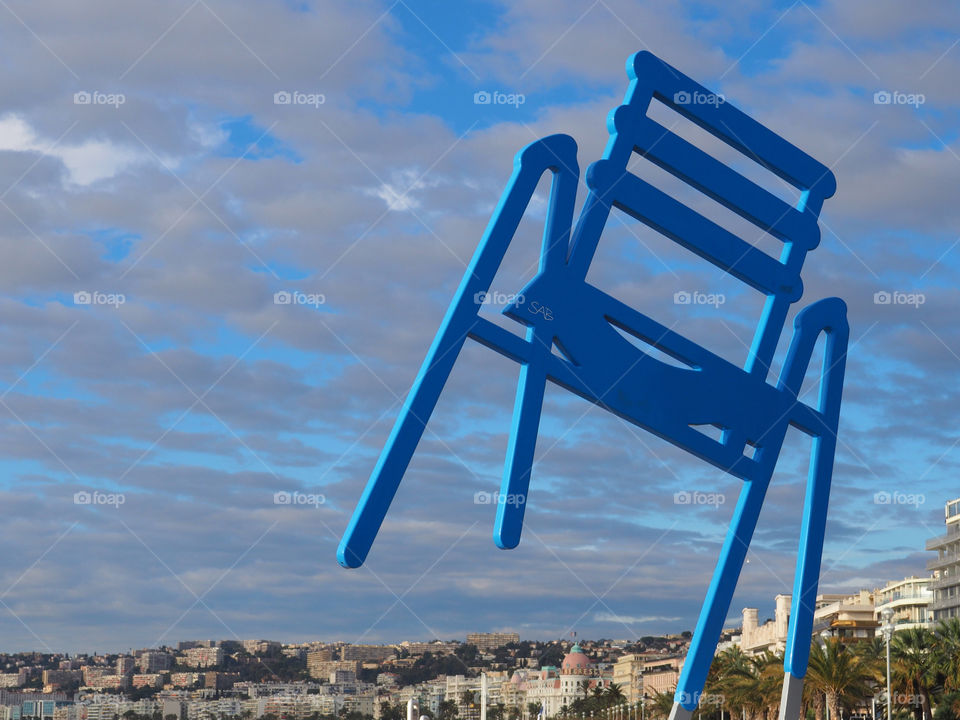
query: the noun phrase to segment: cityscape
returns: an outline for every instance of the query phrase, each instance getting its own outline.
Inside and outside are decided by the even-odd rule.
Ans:
[[[687,632],[627,640],[566,638],[549,641],[523,640],[517,632],[475,632],[462,639],[370,644],[339,642],[288,643],[269,640],[195,640],[113,654],[19,653],[0,656],[0,720],[220,720],[262,718],[273,720],[403,720],[412,700],[420,717],[443,720],[530,720],[534,718],[667,718],[691,634]],[[928,573],[889,581],[884,587],[817,595],[809,703],[815,717],[878,717],[876,704],[890,698],[894,717],[920,718],[954,718],[960,704],[960,500],[946,502],[944,533],[928,540],[925,548],[936,553],[927,564]],[[773,600],[774,616],[760,624],[760,608],[743,608],[741,624],[725,629],[701,703],[701,717],[740,712],[744,718],[760,718],[776,707],[778,674],[786,642],[792,597],[780,593]],[[883,641],[894,648],[896,684],[887,689],[869,663],[880,656]],[[858,661],[837,671],[829,664],[842,654]]]

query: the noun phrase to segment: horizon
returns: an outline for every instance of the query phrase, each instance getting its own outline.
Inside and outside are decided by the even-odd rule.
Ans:
[[[578,142],[580,210],[584,173],[608,139],[606,117],[627,91],[626,58],[646,48],[831,169],[839,185],[821,213],[821,242],[804,264],[804,293],[788,316],[826,296],[840,294],[849,306],[850,346],[819,592],[852,592],[927,572],[926,541],[945,532],[943,506],[957,494],[960,277],[960,87],[960,9],[933,3],[846,1],[659,4],[618,0],[593,3],[362,3],[183,0],[160,5],[8,1],[0,6],[0,41],[9,71],[0,80],[0,205],[2,377],[0,647],[152,647],[177,637],[345,637],[355,644],[402,637],[463,637],[474,628],[508,628],[524,637],[635,637],[693,629],[742,482],[555,386],[548,386],[520,547],[501,553],[491,538],[517,378],[516,365],[474,342],[465,347],[364,567],[348,571],[337,565],[336,548],[427,349],[524,145],[551,133],[568,133]],[[743,364],[763,297],[638,222],[619,214],[607,224],[588,281],[728,360]],[[810,439],[790,429],[724,626],[738,621],[741,607],[770,608],[776,593],[791,594]],[[549,186],[542,180],[482,313],[514,328],[498,314],[534,268]],[[785,331],[770,370],[780,372],[790,332]],[[677,126],[699,143],[698,127]],[[704,212],[726,212],[699,197]],[[801,392],[815,391],[812,369]]]

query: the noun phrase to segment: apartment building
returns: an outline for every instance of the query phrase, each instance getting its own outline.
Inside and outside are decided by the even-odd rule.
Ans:
[[[381,662],[393,657],[396,653],[395,649],[391,646],[381,645],[344,645],[341,649],[341,659],[345,661]]]
[[[184,664],[191,667],[212,667],[220,665],[223,661],[225,655],[223,647],[198,647],[185,650],[183,654],[184,660]]]
[[[629,704],[633,704],[640,701],[643,691],[642,673],[644,664],[644,657],[639,654],[626,654],[619,657],[614,664],[613,669],[612,681],[619,686]]]
[[[933,596],[930,606],[934,622],[960,616],[960,497],[945,503],[945,533],[927,541],[926,550],[937,552],[937,557],[928,562],[927,567],[932,573],[932,580],[930,586]]]
[[[491,652],[502,646],[512,643],[519,643],[519,633],[469,633],[466,639],[467,644],[475,645],[482,652]]]
[[[822,594],[817,596],[816,606],[813,623],[813,633],[839,638],[843,642],[854,642],[872,638],[880,625],[876,618],[873,592],[861,589],[856,595]]]
[[[930,587],[932,581],[930,577],[921,577],[913,576],[902,580],[892,581],[874,592],[875,610],[875,618],[880,624],[884,623],[883,614],[889,609],[892,613],[892,621],[896,630],[927,627],[932,623],[933,616],[930,606],[934,597]]]
[[[137,664],[141,673],[148,674],[171,670],[173,663],[173,658],[169,653],[156,651],[143,651],[137,659]]]
[[[671,656],[669,657],[649,658],[644,662],[643,673],[643,694],[649,698],[658,693],[673,693],[676,689],[680,673],[684,663],[684,656]]]

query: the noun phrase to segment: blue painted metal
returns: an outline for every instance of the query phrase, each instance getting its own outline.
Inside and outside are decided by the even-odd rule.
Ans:
[[[341,542],[337,560],[349,568],[363,563],[466,338],[471,338],[520,363],[521,369],[501,493],[526,499],[547,379],[680,447],[744,481],[677,687],[676,702],[688,712],[696,707],[788,426],[795,426],[814,438],[802,527],[785,664],[786,672],[802,679],[806,671],[836,439],[848,336],[845,305],[838,297],[822,300],[797,313],[786,361],[775,385],[767,380],[769,369],[791,305],[802,296],[801,270],[806,254],[820,243],[818,217],[823,201],[835,192],[835,180],[828,168],[650,53],[638,52],[627,63],[630,85],[623,103],[607,118],[610,136],[604,155],[586,170],[587,199],[571,235],[579,172],[574,139],[555,134],[528,145],[516,156],[513,174],[454,297]],[[627,213],[768,296],[744,368],[734,365],[592,286],[585,278],[612,207]],[[488,290],[541,176],[549,170],[553,176],[538,273],[522,290],[524,301],[506,308],[503,313],[527,327],[523,339],[480,316],[477,297]],[[633,152],[653,162],[783,242],[781,257],[773,258],[626,170]],[[800,199],[794,207],[652,120],[646,111],[654,98],[798,188]],[[520,540],[525,502],[498,503],[493,540],[502,548],[514,548]],[[797,398],[817,338],[825,332],[827,340],[816,407]],[[679,366],[661,362],[623,338],[618,329],[672,357]],[[696,429],[706,424],[722,429],[719,441]]]

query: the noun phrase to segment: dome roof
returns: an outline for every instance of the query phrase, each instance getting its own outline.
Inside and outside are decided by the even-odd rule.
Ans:
[[[569,653],[564,657],[561,667],[562,671],[578,671],[582,672],[588,670],[593,664],[589,658],[584,654],[578,644],[574,644]]]

